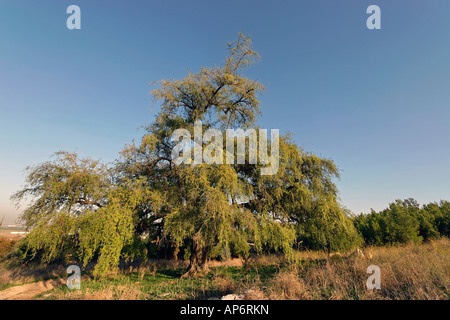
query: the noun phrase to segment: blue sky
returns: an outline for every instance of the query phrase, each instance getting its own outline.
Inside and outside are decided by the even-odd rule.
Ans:
[[[262,60],[248,71],[248,76],[266,84],[266,91],[261,98],[263,115],[257,123],[264,128],[279,128],[281,132],[291,131],[298,145],[321,156],[333,159],[341,170],[341,179],[337,182],[342,203],[356,213],[384,209],[392,200],[413,197],[421,203],[450,198],[450,2],[445,0],[421,1],[310,0],[306,1],[92,1],[23,1],[1,0],[0,9],[0,216],[6,216],[6,223],[13,223],[17,213],[8,197],[24,183],[23,168],[45,161],[57,150],[77,151],[80,155],[112,161],[125,144],[142,134],[136,128],[152,121],[160,107],[152,102],[150,81],[184,77],[188,71],[197,72],[200,66],[222,65],[226,55],[226,42],[236,40],[239,31],[249,35]],[[381,7],[381,30],[368,30],[366,9],[371,3]],[[68,30],[66,8],[73,3],[81,8],[81,30]]]

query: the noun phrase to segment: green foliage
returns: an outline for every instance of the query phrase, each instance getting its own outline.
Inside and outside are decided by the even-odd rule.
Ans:
[[[330,251],[345,250],[361,244],[361,239],[348,216],[337,202],[337,189],[332,179],[339,177],[338,169],[331,160],[320,158],[297,147],[292,141],[289,134],[280,139],[280,162],[277,174],[270,176],[260,176],[258,172],[247,166],[242,167],[241,171],[251,177],[252,185],[254,192],[248,205],[252,210],[264,212],[269,214],[278,221],[292,226],[296,232],[296,237],[303,247]]]
[[[366,244],[376,245],[415,242],[437,238],[441,236],[449,236],[448,232],[450,223],[449,202],[443,200],[439,204],[431,203],[420,208],[417,202],[413,199],[407,199],[403,201],[398,200],[390,204],[388,208],[380,212],[373,212],[367,215],[362,214],[354,218],[354,224],[363,237]]]
[[[88,159],[79,159],[76,154],[64,152],[58,152],[55,161],[44,163],[28,169],[27,186],[11,197],[18,202],[30,195],[35,198],[24,211],[21,218],[30,232],[24,240],[20,254],[24,258],[29,259],[38,258],[43,262],[48,263],[56,260],[65,259],[66,254],[71,253],[80,258],[84,265],[97,256],[96,275],[104,274],[118,264],[123,247],[131,242],[134,235],[134,208],[142,199],[143,192],[139,185],[139,181],[122,182],[121,184],[112,184],[109,169],[95,161]]]
[[[358,233],[351,220],[346,214],[344,210],[336,203],[332,204],[318,205],[314,210],[309,213],[309,217],[304,224],[300,224],[298,230],[299,240],[303,242],[304,246],[314,250],[323,250],[331,252],[336,251],[344,251],[359,246],[363,243],[362,237]]]
[[[423,219],[427,221],[426,225],[430,227],[428,229],[422,227],[422,229],[431,230],[426,232],[433,235],[438,234],[442,236],[450,237],[450,202],[446,201],[440,201],[440,203],[431,203],[427,205],[424,205],[422,210]]]

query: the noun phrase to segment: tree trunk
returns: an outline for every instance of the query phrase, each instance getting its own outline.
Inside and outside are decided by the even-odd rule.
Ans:
[[[194,239],[191,248],[190,263],[187,272],[181,278],[190,277],[194,277],[200,273],[207,271],[207,266],[206,264],[207,260],[207,256],[209,251],[207,247],[203,247],[199,244],[197,240]]]
[[[178,243],[177,245],[176,243],[175,248],[173,253],[173,257],[176,262],[178,259],[178,255],[180,251]]]

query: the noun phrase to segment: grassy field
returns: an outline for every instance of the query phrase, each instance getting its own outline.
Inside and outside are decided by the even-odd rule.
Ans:
[[[123,268],[105,278],[95,279],[91,276],[89,271],[83,273],[81,290],[70,290],[65,286],[60,286],[37,296],[37,299],[166,299],[209,299],[220,298],[228,294],[238,294],[240,298],[253,300],[274,299],[348,299],[352,300],[371,299],[449,299],[450,259],[450,240],[443,239],[419,245],[409,245],[398,247],[376,247],[363,249],[364,257],[357,257],[346,254],[330,256],[322,252],[298,252],[295,258],[295,263],[289,263],[281,256],[263,256],[244,261],[237,259],[224,262],[210,262],[208,273],[196,278],[180,278],[186,267],[185,262],[169,261],[152,261],[140,266]],[[0,289],[23,283],[65,276],[65,266],[41,266],[29,267],[16,265],[12,266],[10,262],[4,262],[0,267]],[[381,270],[381,290],[370,290],[366,288],[366,281],[369,276],[366,272],[368,265],[378,265]]]

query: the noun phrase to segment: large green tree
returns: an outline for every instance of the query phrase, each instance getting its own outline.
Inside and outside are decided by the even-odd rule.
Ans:
[[[129,146],[123,153],[122,167],[124,176],[148,179],[150,188],[159,190],[164,200],[155,212],[143,213],[163,220],[164,237],[172,240],[175,246],[185,246],[190,253],[190,266],[186,275],[193,275],[205,268],[208,255],[211,251],[231,246],[242,255],[248,255],[251,242],[258,249],[269,247],[278,250],[291,251],[294,238],[294,228],[286,221],[278,221],[268,212],[256,211],[248,208],[238,200],[250,198],[253,192],[249,179],[234,166],[223,164],[176,164],[172,159],[172,151],[176,142],[172,140],[172,134],[176,129],[185,128],[194,136],[194,124],[200,120],[203,125],[203,132],[212,128],[228,129],[233,128],[248,128],[254,126],[259,110],[258,94],[264,89],[259,82],[247,78],[241,73],[259,57],[251,48],[250,39],[241,35],[237,41],[229,45],[230,54],[223,67],[203,68],[196,74],[189,74],[185,79],[173,81],[166,80],[160,81],[160,87],[153,92],[153,96],[162,103],[162,108],[154,123],[146,127],[147,133],[139,145]],[[202,153],[208,145],[200,141]]]
[[[190,74],[184,79],[175,81],[163,80],[152,95],[163,104],[155,123],[146,126],[147,132],[140,144],[130,146],[124,150],[123,171],[126,177],[144,177],[155,188],[164,193],[165,199],[156,213],[146,213],[163,221],[164,239],[171,239],[175,246],[186,246],[190,253],[190,266],[188,274],[194,274],[204,268],[208,254],[232,247],[234,251],[245,256],[250,250],[250,244],[254,244],[255,250],[280,250],[287,253],[291,252],[296,236],[308,246],[320,249],[334,250],[345,249],[359,243],[360,239],[351,221],[337,202],[337,189],[332,180],[339,176],[337,168],[332,161],[305,152],[297,147],[289,135],[281,137],[279,143],[280,154],[278,168],[274,175],[261,175],[262,164],[250,164],[248,153],[245,164],[237,164],[235,154],[233,165],[177,164],[173,162],[171,155],[175,142],[171,138],[175,129],[186,128],[193,137],[195,121],[202,120],[203,132],[211,128],[231,129],[255,127],[256,116],[260,113],[258,95],[264,87],[257,81],[246,78],[243,73],[259,56],[252,49],[250,39],[240,35],[237,41],[229,45],[230,54],[223,67],[203,68],[196,74]],[[208,145],[201,141],[203,152]],[[247,151],[250,142],[247,138]]]
[[[214,128],[220,129],[255,128],[260,111],[259,95],[263,92],[263,84],[244,76],[245,70],[260,57],[251,47],[250,39],[240,34],[236,42],[228,44],[229,54],[222,67],[203,68],[197,73],[189,73],[183,80],[161,80],[153,93],[154,98],[161,103],[161,110],[154,121],[146,126],[142,139],[125,147],[115,164],[107,166],[91,159],[79,159],[75,154],[59,153],[56,160],[30,168],[27,177],[27,186],[12,197],[19,202],[29,195],[34,199],[21,216],[31,233],[26,237],[26,248],[35,255],[39,254],[48,262],[70,250],[85,263],[97,258],[96,273],[102,274],[116,266],[120,258],[139,254],[144,255],[151,244],[177,251],[182,247],[191,263],[185,276],[192,276],[205,269],[207,258],[227,250],[244,257],[251,252],[278,251],[291,254],[296,241],[313,248],[332,250],[347,248],[358,243],[358,237],[352,223],[337,201],[337,189],[332,180],[339,176],[337,168],[331,160],[320,158],[297,147],[289,134],[280,137],[277,168],[272,175],[261,174],[266,166],[260,163],[250,163],[248,153],[245,163],[238,163],[236,155],[232,155],[234,164],[179,163],[173,160],[172,153],[177,142],[172,139],[175,130],[183,128],[195,137],[195,125],[199,120],[203,123],[202,132]],[[197,140],[190,146],[205,152],[210,144]],[[216,156],[227,158],[227,149],[213,151]],[[275,148],[275,141],[269,141],[269,148]],[[259,142],[264,137],[257,133],[256,138]],[[251,141],[246,138],[247,150]],[[258,148],[258,159],[263,155]]]

